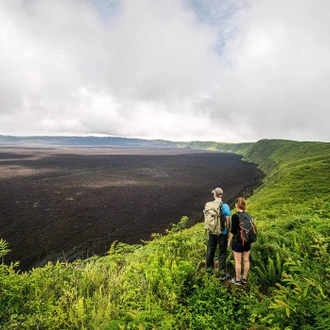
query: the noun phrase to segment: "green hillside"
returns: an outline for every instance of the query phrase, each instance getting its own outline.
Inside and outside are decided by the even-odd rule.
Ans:
[[[330,267],[329,228],[330,210],[330,144],[326,143],[277,140],[262,140],[255,143],[229,144],[209,142],[176,143],[182,147],[240,153],[245,161],[257,163],[267,176],[262,184],[248,200],[248,211],[254,215],[259,231],[258,241],[253,245],[251,256],[251,269],[248,286],[237,287],[228,282],[222,283],[214,276],[206,276],[204,266],[206,237],[202,223],[185,230],[187,218],[183,217],[166,235],[154,234],[152,240],[136,246],[114,243],[105,257],[94,257],[84,261],[52,264],[24,273],[17,272],[15,264],[0,266],[0,329],[208,329],[330,329]],[[0,240],[0,257],[8,253],[8,243]],[[233,256],[229,254],[229,271],[233,266]]]

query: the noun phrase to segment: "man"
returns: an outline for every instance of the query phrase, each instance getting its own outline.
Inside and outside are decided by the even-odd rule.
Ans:
[[[209,232],[208,233],[207,251],[206,260],[206,264],[207,272],[212,274],[214,267],[214,258],[217,245],[219,245],[219,258],[218,256],[219,264],[219,268],[217,276],[222,280],[229,278],[229,274],[226,271],[227,246],[228,242],[228,234],[230,227],[230,218],[231,214],[229,206],[225,203],[222,202],[223,190],[218,187],[214,189],[213,188],[212,192],[215,202],[222,203],[222,211],[225,215],[225,228],[220,235],[216,235]]]

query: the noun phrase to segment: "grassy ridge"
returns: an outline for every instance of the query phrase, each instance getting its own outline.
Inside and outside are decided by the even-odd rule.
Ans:
[[[233,153],[244,154],[245,151],[254,145],[254,143],[221,143],[209,141],[210,142],[194,141],[192,142],[176,142],[175,146],[183,148],[199,149],[204,150],[210,150]]]
[[[287,207],[294,207],[299,214],[299,208],[307,207],[319,201],[322,204],[330,201],[330,144],[318,142],[302,142],[279,140],[263,140],[258,142],[244,153],[244,159],[260,164],[259,168],[267,174],[264,185],[250,198],[250,207],[254,210],[263,210],[267,204],[267,209],[271,209],[274,204],[276,211],[280,203]]]
[[[300,142],[280,140],[261,140],[256,143],[238,144],[218,144],[213,142],[180,144],[184,147],[234,152],[244,155],[246,161],[256,162],[267,175],[262,186],[248,199],[249,211],[255,216],[260,233],[258,241],[253,245],[249,287],[238,288],[228,283],[220,283],[216,277],[206,277],[203,265],[206,247],[206,238],[202,223],[185,230],[187,220],[184,216],[166,235],[155,234],[150,242],[135,246],[130,246],[116,242],[112,245],[107,257],[97,257],[69,264],[50,264],[27,273],[18,273],[13,265],[0,267],[0,329],[218,329],[330,329],[329,309],[330,277],[329,254],[330,184],[329,179],[330,156],[329,143]],[[229,255],[229,263],[233,266],[233,256]]]

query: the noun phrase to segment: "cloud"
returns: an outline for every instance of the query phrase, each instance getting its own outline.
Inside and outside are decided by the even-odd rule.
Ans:
[[[330,99],[327,91],[330,83],[328,78],[330,65],[327,59],[330,52],[330,44],[325,34],[329,33],[330,25],[325,14],[329,8],[330,4],[322,1],[313,2],[305,1],[295,1],[285,2],[262,1],[241,15],[240,29],[226,49],[226,56],[232,67],[227,80],[228,94],[232,94],[234,89],[240,88],[239,96],[245,110],[249,115],[245,117],[248,125],[256,125],[260,128],[255,133],[256,138],[260,138],[262,133],[274,137],[280,137],[298,139],[319,139],[329,141],[329,135],[320,132],[325,126],[319,119],[328,117],[327,110]]]
[[[23,135],[107,135],[175,140],[253,141],[263,138],[285,138],[303,140],[330,140],[326,125],[329,115],[329,62],[330,42],[328,38],[330,27],[326,14],[329,10],[330,4],[321,0],[262,1],[226,0],[218,3],[210,0],[170,0],[162,2],[147,0],[83,0],[79,1],[69,0],[46,1],[38,0],[0,0],[0,60],[3,64],[0,68],[0,134]]]

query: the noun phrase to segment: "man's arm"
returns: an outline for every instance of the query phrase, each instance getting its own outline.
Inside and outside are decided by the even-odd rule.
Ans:
[[[227,232],[229,232],[230,228],[230,216],[226,216],[226,224]]]
[[[229,206],[226,204],[225,203],[222,210],[226,217],[226,227],[228,233],[230,229],[230,220],[231,212]]]

